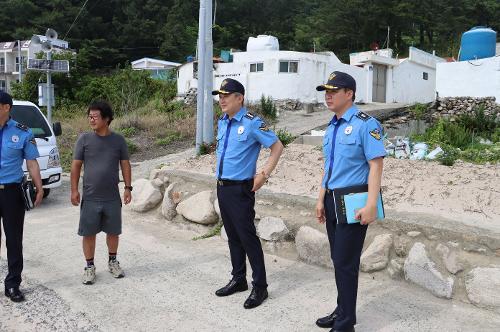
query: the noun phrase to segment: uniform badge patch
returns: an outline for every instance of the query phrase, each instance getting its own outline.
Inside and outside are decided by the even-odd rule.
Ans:
[[[269,131],[269,129],[265,122],[263,121],[260,126],[259,129],[262,131]]]
[[[352,132],[353,127],[351,126],[347,126],[349,127],[346,127],[344,132],[346,135],[350,135]]]
[[[221,84],[221,88],[223,88],[227,85],[228,81],[226,80],[224,80]]]
[[[379,129],[375,129],[369,132],[371,136],[375,138],[376,140],[380,140],[381,138],[381,134]]]
[[[244,132],[245,128],[243,126],[239,126],[238,129],[238,134],[240,135]]]
[[[330,81],[334,79],[336,77],[335,73],[331,73],[328,80]]]
[[[19,136],[15,135],[14,134],[11,138],[12,142],[16,143],[19,142]]]
[[[36,147],[37,144],[35,138],[31,138],[33,139],[30,139],[30,143],[34,144]]]

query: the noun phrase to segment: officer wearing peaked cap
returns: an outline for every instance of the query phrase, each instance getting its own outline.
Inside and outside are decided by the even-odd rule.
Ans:
[[[24,174],[22,167],[25,158],[28,170],[32,178],[37,191],[35,202],[35,207],[41,203],[43,196],[43,190],[39,166],[36,159],[39,155],[34,137],[30,129],[10,118],[10,111],[14,102],[10,95],[0,91],[0,216],[2,220],[6,239],[8,266],[8,273],[4,284],[6,297],[15,302],[20,302],[24,300],[24,296],[19,288],[22,280],[21,275],[23,268],[23,257],[22,246],[25,209],[21,185]]]
[[[251,293],[245,302],[244,307],[248,309],[259,306],[268,296],[264,257],[260,241],[256,234],[254,219],[255,192],[260,189],[267,180],[274,169],[283,150],[283,146],[277,137],[260,118],[250,113],[243,107],[245,90],[241,83],[233,79],[225,79],[218,90],[211,93],[219,96],[219,103],[224,115],[218,120],[216,179],[217,177],[217,193],[222,219],[228,238],[232,268],[232,278],[227,285],[216,291],[216,296],[226,296],[249,289],[246,278],[246,255],[252,268],[253,286]],[[261,146],[270,148],[271,152],[266,164],[257,171],[256,165]]]
[[[334,115],[326,130],[323,143],[324,169],[319,196],[316,207],[316,215],[319,222],[326,223],[332,258],[335,270],[335,277],[337,289],[337,307],[330,315],[318,319],[316,325],[325,328],[332,328],[332,331],[353,331],[356,323],[356,304],[360,258],[368,225],[376,219],[377,213],[377,200],[380,189],[383,164],[383,158],[386,154],[382,139],[382,129],[378,121],[357,109],[352,103],[355,99],[356,83],[353,77],[346,73],[335,71],[329,77],[327,83],[317,87],[317,91],[325,91],[325,100],[328,108]],[[368,197],[367,204],[356,213],[356,218],[361,222],[352,224],[338,223],[335,208],[334,190],[336,189],[368,184]]]

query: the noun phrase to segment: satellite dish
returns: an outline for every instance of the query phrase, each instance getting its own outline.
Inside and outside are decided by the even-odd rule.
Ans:
[[[41,44],[41,40],[40,40],[39,36],[35,35],[31,38],[31,44],[36,45],[37,45]]]
[[[48,28],[45,35],[47,39],[53,41],[57,39],[58,38],[58,34],[57,33],[54,29]]]
[[[52,49],[52,44],[51,42],[47,40],[47,41],[42,42],[41,44],[41,48],[43,52],[50,52]]]

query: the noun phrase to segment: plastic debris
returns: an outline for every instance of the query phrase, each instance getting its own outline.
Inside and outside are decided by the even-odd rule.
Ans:
[[[409,138],[405,137],[406,138],[398,138],[396,142],[395,149],[395,157],[398,159],[405,159],[409,158],[411,152],[410,149],[410,142]]]
[[[413,146],[410,157],[411,160],[418,160],[425,159],[423,158],[427,155],[428,149],[428,145],[425,143],[418,143]]]
[[[425,158],[430,160],[434,160],[438,155],[444,152],[441,147],[438,146],[438,147],[431,151]]]

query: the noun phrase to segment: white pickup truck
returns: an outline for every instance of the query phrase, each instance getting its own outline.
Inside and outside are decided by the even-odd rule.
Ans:
[[[51,126],[45,116],[35,104],[27,101],[20,101],[14,100],[12,108],[10,113],[12,118],[16,121],[29,127],[32,131],[35,137],[40,157],[37,160],[39,164],[41,172],[42,182],[44,190],[44,197],[47,197],[52,189],[60,186],[62,182],[61,176],[62,172],[59,153],[56,142],[56,137],[62,134],[61,126],[58,121]],[[25,174],[28,174],[25,161],[23,167]]]

